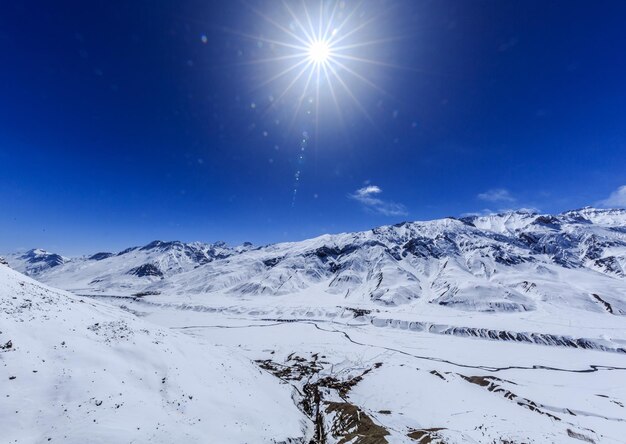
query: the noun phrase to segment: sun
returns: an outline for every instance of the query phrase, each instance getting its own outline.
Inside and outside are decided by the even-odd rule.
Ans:
[[[272,71],[268,77],[254,85],[255,91],[267,87],[273,89],[265,113],[281,105],[287,105],[292,111],[290,129],[302,111],[313,116],[317,128],[322,104],[333,104],[340,120],[346,108],[340,101],[348,98],[370,123],[374,123],[367,109],[360,100],[364,85],[387,96],[391,96],[377,82],[370,78],[375,68],[396,66],[371,57],[381,53],[378,45],[398,39],[379,34],[383,27],[376,25],[382,13],[373,15],[364,6],[365,0],[355,4],[342,0],[303,0],[299,3],[285,0],[280,1],[278,10],[272,10],[273,14],[249,4],[244,1],[247,7],[270,26],[264,26],[260,35],[230,30],[226,31],[256,42],[256,49],[265,51],[267,56],[244,61],[243,65],[267,65]]]
[[[328,41],[322,40],[317,40],[310,43],[308,50],[308,57],[310,61],[316,64],[324,64],[328,62],[332,55],[331,47]]]

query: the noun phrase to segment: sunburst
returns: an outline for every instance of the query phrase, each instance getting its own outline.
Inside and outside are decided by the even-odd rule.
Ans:
[[[292,95],[296,99],[291,101],[292,123],[301,112],[304,104],[311,104],[317,120],[320,110],[321,96],[327,97],[341,117],[344,107],[341,101],[347,99],[373,124],[372,118],[355,91],[355,81],[381,93],[388,94],[383,88],[367,76],[366,72],[376,67],[387,66],[384,62],[371,57],[371,47],[392,40],[388,38],[370,38],[378,16],[368,17],[362,2],[351,6],[344,0],[321,0],[296,3],[283,0],[280,4],[281,11],[275,11],[270,15],[249,4],[245,4],[266,24],[260,35],[231,31],[240,36],[254,40],[272,54],[244,63],[249,64],[266,64],[274,71],[269,73],[267,78],[255,85],[256,89],[271,87],[276,93],[268,107],[268,111],[284,104]]]

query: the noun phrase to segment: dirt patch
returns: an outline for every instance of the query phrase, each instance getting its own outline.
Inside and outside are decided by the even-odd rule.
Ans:
[[[507,383],[515,385],[513,382],[490,376],[467,376],[458,374],[460,377],[469,382],[485,388],[490,392],[498,394],[509,400],[514,402],[520,406],[540,414],[545,415],[557,421],[561,421],[561,418],[546,412],[541,409],[541,406],[531,400],[519,396],[502,386],[503,383]]]
[[[372,310],[364,309],[347,307],[343,307],[344,309],[349,311],[352,312],[354,318],[362,317],[370,314]]]
[[[431,370],[430,373],[436,376],[445,381],[446,381],[446,378],[440,373],[436,370]]]
[[[311,420],[314,425],[314,436],[309,444],[325,444],[331,436],[341,444],[384,444],[388,442],[384,437],[390,434],[385,428],[375,423],[372,418],[357,406],[349,401],[349,391],[362,380],[364,376],[373,370],[380,367],[383,363],[376,363],[371,367],[361,371],[355,375],[355,371],[328,374],[332,366],[315,354],[308,359],[291,353],[282,364],[269,359],[256,361],[257,365],[277,377],[292,384],[300,395],[298,406]],[[327,374],[321,376],[322,371]]]
[[[338,444],[388,444],[386,437],[390,433],[383,427],[374,423],[372,419],[355,405],[347,402],[328,402],[326,405],[325,413],[332,418],[332,423],[329,432],[332,436],[339,439]]]
[[[143,291],[132,294],[133,297],[139,298],[147,296],[158,295],[162,294],[159,292],[161,291],[155,291],[149,290],[151,291]]]
[[[421,444],[438,443],[443,443],[445,442],[442,437],[438,432],[446,429],[442,428],[429,428],[425,429],[419,429],[413,430],[406,436],[417,441]]]
[[[312,355],[311,359],[306,359],[296,355],[290,354],[284,363],[278,363],[271,360],[259,360],[255,361],[261,368],[271,373],[275,376],[286,381],[299,381],[305,378],[309,378],[319,373],[324,367],[325,362],[318,360],[318,355]]]
[[[567,429],[567,433],[569,437],[582,441],[590,443],[595,444],[595,440],[587,436],[580,433],[578,433],[570,429]]]
[[[615,314],[614,313],[612,306],[598,295],[596,294],[592,294],[592,297],[598,302],[603,305],[604,309],[611,314]]]

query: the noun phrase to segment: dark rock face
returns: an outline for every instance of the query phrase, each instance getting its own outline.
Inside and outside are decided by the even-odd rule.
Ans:
[[[134,268],[129,270],[127,274],[134,275],[140,277],[147,277],[152,276],[159,277],[163,277],[163,273],[161,271],[156,265],[148,263]]]
[[[271,268],[277,265],[282,259],[277,257],[278,258],[273,258],[265,260],[263,262],[266,267]]]
[[[133,249],[127,250],[123,253],[137,249],[140,251],[157,251],[162,253],[173,252],[187,256],[193,262],[199,265],[203,265],[217,259],[222,259],[230,256],[234,251],[228,248],[224,242],[217,242],[212,245],[206,245],[204,246],[193,243],[189,244],[178,241],[164,241],[156,240],[142,247],[137,247]],[[253,244],[247,243],[250,247]]]
[[[524,232],[518,234],[519,240],[529,249],[531,254],[544,254],[550,257],[553,262],[566,268],[575,268],[580,266],[580,260],[572,253],[579,244],[578,239],[573,238],[568,233],[554,232],[543,234]]]
[[[93,260],[98,261],[106,259],[113,256],[113,253],[105,252],[99,252],[89,257],[89,260]]]
[[[128,253],[138,249],[140,247],[130,247],[118,253],[117,252],[117,256],[121,256]]]
[[[45,251],[36,249],[32,249],[20,257],[30,264],[39,264],[43,266],[53,267],[61,265],[65,262],[62,256],[53,253],[49,253]]]
[[[559,221],[556,217],[549,215],[541,215],[543,216],[539,216],[531,223],[534,225],[540,225],[546,227],[555,229],[559,229],[560,225]]]
[[[0,265],[8,266],[8,262],[2,257],[0,257]]]
[[[415,237],[411,239],[403,245],[403,251],[402,255],[405,256],[409,253],[419,258],[441,258],[445,256],[455,255],[459,253],[459,249],[455,242],[448,236],[444,235],[435,238]]]
[[[506,265],[517,265],[530,260],[519,255],[513,254],[507,251],[500,246],[493,246],[491,249],[496,262]]]
[[[162,251],[172,248],[177,247],[183,247],[183,244],[179,241],[173,241],[167,242],[156,240],[140,248],[143,251],[147,250],[158,249]]]
[[[622,268],[617,260],[614,256],[609,256],[604,258],[596,260],[595,265],[603,270],[604,272],[617,275],[617,276],[624,277],[624,272]]]

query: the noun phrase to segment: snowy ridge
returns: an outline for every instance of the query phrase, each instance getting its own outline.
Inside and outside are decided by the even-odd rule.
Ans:
[[[209,435],[219,442],[302,442],[307,434],[304,418],[292,403],[291,392],[268,375],[260,373],[251,362],[226,349],[217,347],[164,328],[159,328],[115,307],[47,287],[0,264],[0,378],[2,382],[2,442],[120,443],[125,442],[205,442]]]
[[[541,345],[565,347],[614,352],[621,353],[626,353],[626,349],[608,340],[581,338],[576,338],[569,336],[542,333],[520,332],[483,328],[459,327],[415,321],[375,318],[370,320],[374,326],[398,328],[413,331],[426,331],[430,333],[499,341],[507,341]]]

